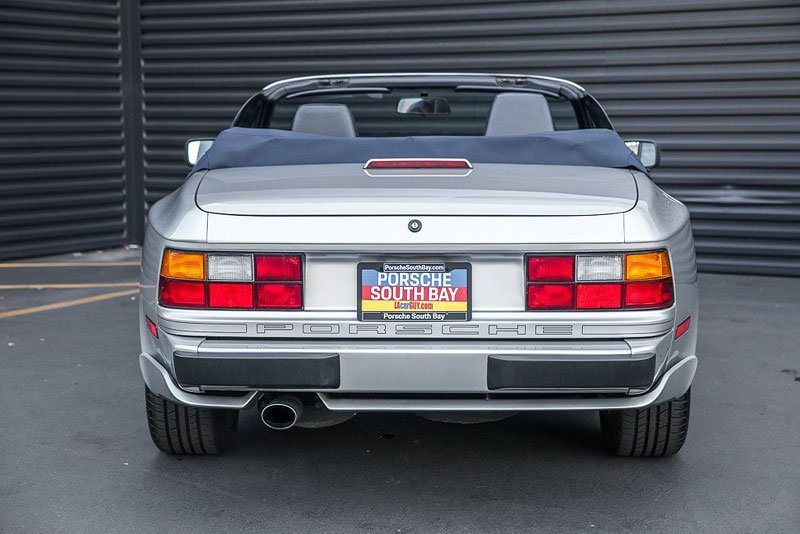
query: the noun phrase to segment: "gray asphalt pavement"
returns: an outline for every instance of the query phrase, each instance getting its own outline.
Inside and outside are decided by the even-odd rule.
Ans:
[[[701,275],[700,367],[692,392],[692,418],[686,447],[670,459],[620,459],[607,456],[600,447],[597,415],[560,413],[521,415],[503,421],[473,425],[436,423],[409,415],[361,415],[339,426],[320,430],[267,431],[252,411],[243,415],[235,448],[222,457],[172,457],[161,454],[149,441],[144,412],[143,384],[138,371],[137,298],[127,295],[9,317],[4,312],[126,291],[126,286],[0,290],[0,532],[506,532],[525,531],[642,532],[799,532],[800,522],[800,279],[715,275]],[[135,253],[109,252],[66,261],[109,261],[108,266],[0,268],[0,285],[51,283],[123,283],[137,280],[137,267],[114,262],[135,260]]]

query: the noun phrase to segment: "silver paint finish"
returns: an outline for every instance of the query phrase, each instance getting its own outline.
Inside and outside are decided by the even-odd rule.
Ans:
[[[683,395],[688,389],[695,375],[697,364],[696,356],[690,355],[670,368],[652,390],[643,395],[623,397],[585,398],[558,398],[512,399],[494,398],[485,400],[479,399],[429,399],[405,398],[386,399],[364,398],[336,398],[324,393],[318,393],[319,398],[328,409],[336,411],[386,412],[405,411],[415,412],[434,411],[447,412],[470,411],[514,411],[605,410],[641,408],[661,403]]]
[[[624,214],[625,232],[625,240],[629,243],[642,243],[666,240],[673,236],[689,223],[689,213],[687,208],[681,203],[656,186],[647,176],[635,170],[633,174],[638,192],[638,200],[635,208]]]
[[[191,175],[182,187],[154,204],[148,213],[146,226],[161,236],[185,242],[205,242],[207,234],[207,214],[197,207],[194,197],[195,192],[205,174],[205,170]]]
[[[610,337],[653,337],[670,331],[674,325],[675,307],[663,310],[654,310],[555,312],[528,312],[522,311],[474,312],[472,320],[467,323],[414,323],[415,336],[427,339],[478,339],[487,340],[509,339],[520,340],[543,339],[606,339]],[[284,312],[256,311],[215,311],[160,308],[158,312],[159,327],[170,334],[185,336],[207,335],[212,336],[224,335],[231,338],[308,339],[386,339],[408,337],[405,333],[411,328],[407,323],[379,322],[358,322],[355,311],[355,292],[347,298],[352,301],[352,309],[348,311],[300,311],[289,315]]]
[[[690,386],[696,370],[697,360],[693,354],[678,362],[667,371],[650,391],[642,395],[593,398],[560,398],[556,396],[545,398],[517,399],[505,399],[500,396],[487,400],[463,399],[412,399],[406,398],[384,399],[356,398],[346,399],[334,398],[322,392],[317,394],[328,409],[335,411],[531,411],[558,410],[598,410],[639,408],[663,402],[682,395]],[[167,370],[148,354],[141,354],[140,359],[141,370],[146,383],[150,389],[163,397],[176,403],[203,408],[245,409],[255,404],[261,393],[253,391],[242,397],[230,397],[218,395],[191,393],[182,390],[175,384]]]
[[[370,175],[364,172],[363,164],[299,165],[221,169],[208,171],[202,179],[196,194],[197,206],[210,213],[228,215],[314,216],[337,215],[446,215],[475,216],[518,215],[539,216],[596,215],[620,213],[630,210],[637,201],[637,186],[629,170],[576,166],[492,164],[476,163],[471,173],[453,176],[451,171],[434,176],[427,168],[415,173],[404,168],[401,175]]]
[[[210,356],[221,359],[227,354],[233,357],[256,357],[273,354],[314,354],[325,353],[338,354],[340,363],[340,386],[334,390],[320,388],[315,391],[333,391],[344,393],[490,393],[487,384],[487,363],[489,355],[505,355],[539,357],[559,359],[569,358],[579,361],[599,357],[631,358],[634,352],[627,340],[583,340],[579,343],[564,341],[453,340],[420,341],[411,335],[412,339],[375,342],[293,340],[289,341],[269,340],[262,341],[250,339],[238,341],[209,339],[200,343],[193,355],[197,357]],[[636,344],[636,354],[641,356],[655,354],[659,370],[666,359],[671,339],[670,334],[656,338],[640,339]],[[542,390],[522,389],[518,391],[561,393],[571,391],[586,393],[612,392],[625,395],[631,392],[628,388],[611,389],[548,389]],[[408,327],[419,331],[423,326],[407,323]],[[204,384],[207,389],[219,389],[217,384]],[[285,391],[303,391],[292,387]]]
[[[398,245],[412,245],[406,252],[414,251],[419,245],[436,245],[427,250],[446,252],[471,250],[473,245],[488,244],[496,250],[510,250],[499,245],[523,244],[531,251],[538,244],[561,244],[570,243],[603,244],[624,242],[623,214],[565,217],[449,216],[417,216],[414,212],[406,216],[351,216],[263,217],[208,214],[208,244],[226,244],[232,241],[231,236],[236,236],[237,244],[260,245],[268,238],[270,244],[283,246],[292,245],[294,250],[308,250],[308,245],[336,245],[339,250],[365,250],[364,246],[390,251]],[[423,231],[416,233],[407,232],[408,218],[417,218],[423,223]],[[417,252],[426,251],[418,247]]]

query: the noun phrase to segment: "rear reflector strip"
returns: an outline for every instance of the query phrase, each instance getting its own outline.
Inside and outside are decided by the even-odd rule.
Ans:
[[[154,321],[149,318],[150,317],[145,316],[146,324],[148,330],[153,337],[158,338],[159,336],[157,327]]]
[[[690,326],[691,317],[688,317],[683,321],[676,327],[675,336],[676,341],[682,336],[689,330]]]
[[[468,160],[464,159],[374,159],[368,161],[363,168],[367,170],[378,169],[472,169],[472,166]]]

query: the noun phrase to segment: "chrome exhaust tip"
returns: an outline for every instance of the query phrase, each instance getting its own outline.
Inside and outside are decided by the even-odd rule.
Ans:
[[[303,406],[300,400],[296,396],[278,396],[268,403],[261,411],[261,421],[268,427],[274,430],[286,430],[294,426],[301,417]]]

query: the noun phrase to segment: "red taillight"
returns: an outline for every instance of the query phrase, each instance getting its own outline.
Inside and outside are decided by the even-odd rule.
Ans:
[[[622,284],[618,283],[587,283],[585,284],[577,284],[576,305],[576,309],[617,309],[621,307],[622,301]]]
[[[526,307],[530,310],[603,310],[667,308],[674,303],[674,291],[668,254],[665,250],[651,252],[615,253],[584,253],[573,255],[556,255],[526,256]]]
[[[574,286],[570,284],[537,284],[528,286],[527,303],[529,309],[571,309],[574,305]]]
[[[527,274],[527,278],[529,282],[572,282],[574,279],[574,256],[532,256],[528,257]]]
[[[673,300],[673,285],[671,279],[666,280],[643,282],[633,282],[626,284],[625,291],[625,306],[639,308],[652,308],[665,307],[671,305]]]
[[[187,253],[165,250],[159,285],[159,304],[168,307],[202,309],[252,309],[259,308],[300,310],[303,303],[303,261],[301,255],[257,255],[242,253]]]
[[[676,327],[675,336],[676,340],[686,333],[690,327],[691,317],[688,317],[683,321]]]
[[[375,159],[367,162],[364,168],[368,170],[373,169],[435,169],[439,168],[450,169],[471,169],[472,165],[467,160],[461,159]]]
[[[194,282],[166,279],[162,278],[160,282],[160,303],[166,306],[182,308],[202,308],[206,306],[205,282]]]
[[[255,256],[256,280],[263,281],[297,281],[301,280],[302,275],[301,264],[302,266],[301,257],[296,255],[288,256],[283,255],[267,256]]]
[[[270,284],[259,284],[257,287],[257,307],[261,308],[278,309],[298,309],[302,307],[302,286],[297,284],[268,283]]]
[[[208,286],[209,307],[214,308],[254,308],[254,289],[252,283],[218,283],[210,282]]]

